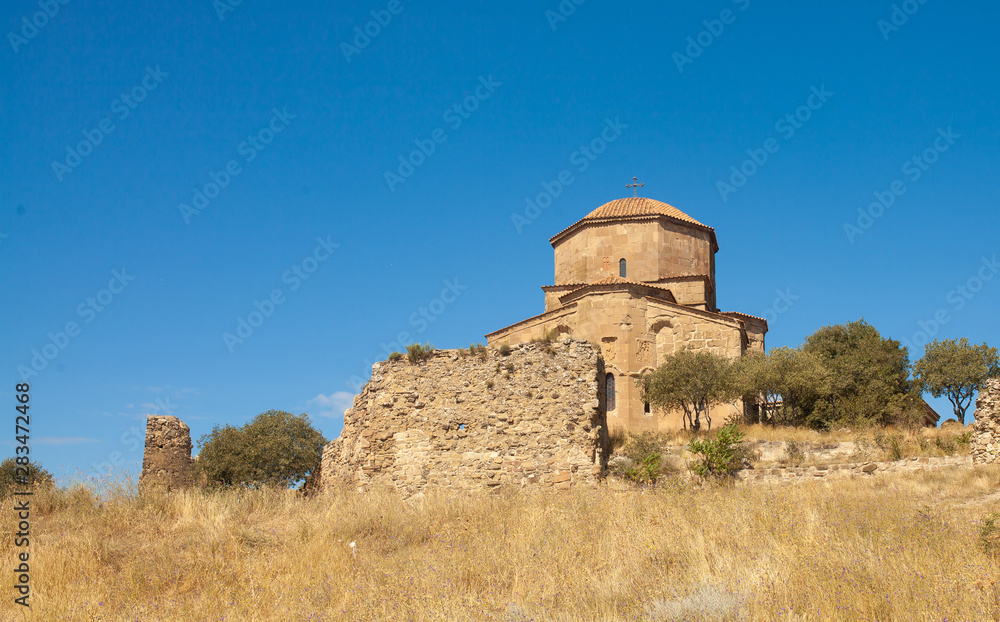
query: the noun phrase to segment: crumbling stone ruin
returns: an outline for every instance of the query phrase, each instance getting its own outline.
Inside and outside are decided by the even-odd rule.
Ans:
[[[522,344],[508,348],[473,351],[439,350],[424,363],[412,364],[405,358],[374,364],[372,378],[347,412],[341,436],[324,447],[321,469],[324,490],[337,485],[387,484],[411,495],[432,486],[460,489],[491,489],[502,484],[560,489],[597,483],[604,474],[608,440],[603,387],[604,367],[598,348],[586,341],[567,339],[560,342]]]
[[[1000,379],[990,379],[980,392],[976,402],[975,421],[970,448],[974,465],[983,464],[988,464],[1000,461]]]
[[[149,415],[147,419],[143,467],[139,482],[140,488],[163,487],[168,490],[180,488],[190,483],[190,473],[193,462],[191,455],[192,447],[189,427],[176,417],[160,415]]]

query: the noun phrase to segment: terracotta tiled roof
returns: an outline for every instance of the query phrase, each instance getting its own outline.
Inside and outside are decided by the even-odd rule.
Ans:
[[[555,244],[557,240],[587,223],[599,223],[625,219],[666,217],[681,222],[689,224],[710,232],[715,250],[718,250],[714,229],[698,221],[676,208],[663,202],[644,197],[628,197],[609,202],[596,209],[580,220],[550,238],[550,243]]]
[[[585,216],[583,220],[592,220],[623,217],[649,215],[663,215],[701,226],[706,226],[674,207],[663,202],[644,197],[629,197],[608,202]]]
[[[587,284],[574,284],[574,289],[560,297],[560,301],[569,296],[570,297],[584,289],[595,286],[614,285],[626,284],[646,287],[666,292],[669,296],[671,302],[676,302],[673,293],[670,289],[659,284],[641,282],[628,279],[613,275],[611,275]]]
[[[754,319],[764,321],[766,324],[767,320],[764,318],[740,312],[727,311],[729,312],[720,312],[721,315],[734,316],[740,316]]]
[[[640,282],[614,275],[610,275],[589,284],[590,285],[628,284],[640,285],[662,289],[669,289],[658,284],[652,283]]]

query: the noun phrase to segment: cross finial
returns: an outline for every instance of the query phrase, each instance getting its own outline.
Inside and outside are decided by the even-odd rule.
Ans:
[[[634,192],[633,196],[637,196],[637,187],[644,187],[644,183],[636,183],[638,178],[634,176],[631,184],[627,184],[625,188],[632,188]]]

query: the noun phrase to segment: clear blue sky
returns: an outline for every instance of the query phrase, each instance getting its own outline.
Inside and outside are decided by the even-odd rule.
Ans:
[[[183,0],[167,3],[10,0],[2,8],[0,64],[0,254],[5,304],[0,311],[7,402],[26,368],[31,375],[33,456],[63,478],[112,460],[137,473],[145,415],[170,412],[190,424],[195,440],[216,424],[242,424],[267,408],[309,413],[329,439],[338,436],[343,406],[398,335],[457,348],[543,310],[541,286],[553,282],[551,236],[605,202],[623,196],[633,174],[646,184],[642,192],[717,228],[718,305],[772,319],[767,346],[796,345],[820,326],[865,318],[887,336],[915,341],[922,322],[934,336],[1000,344],[995,310],[1000,300],[997,197],[1000,193],[997,8],[994,3],[901,3],[841,1],[778,4],[746,0],[699,3],[507,2],[298,2]],[[238,317],[258,325],[238,344]],[[0,441],[8,454],[14,440],[11,424]]]

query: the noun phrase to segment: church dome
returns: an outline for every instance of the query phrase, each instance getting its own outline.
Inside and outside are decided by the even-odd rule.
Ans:
[[[550,243],[555,245],[574,233],[591,225],[599,225],[619,221],[642,220],[654,220],[660,218],[665,218],[709,232],[716,250],[715,234],[713,228],[703,224],[676,208],[666,203],[645,197],[628,197],[611,201],[599,207],[572,225],[550,238]]]
[[[704,225],[678,209],[666,203],[645,197],[628,197],[609,202],[594,210],[581,220],[585,221],[640,216],[651,216],[662,215],[704,227]]]

